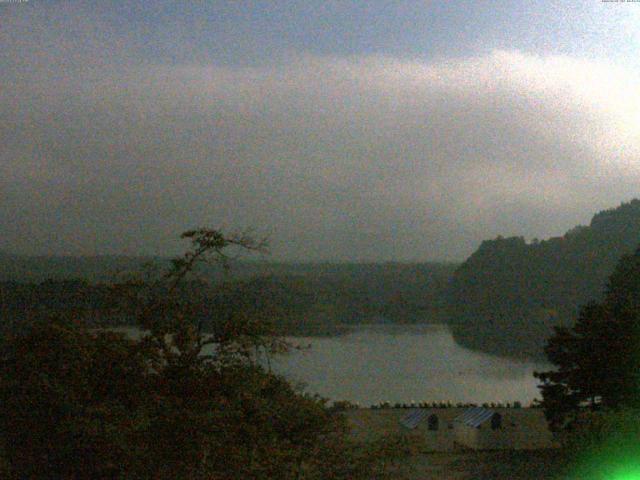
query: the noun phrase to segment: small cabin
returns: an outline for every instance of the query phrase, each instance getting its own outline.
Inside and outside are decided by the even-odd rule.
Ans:
[[[525,450],[530,449],[550,448],[556,446],[548,426],[542,409],[522,408],[505,408],[499,407],[494,409],[474,407],[470,408],[358,409],[349,410],[345,413],[352,428],[352,435],[361,440],[370,440],[384,438],[384,436],[398,434],[420,438],[425,452],[449,452],[458,449],[490,450],[509,449]]]
[[[426,451],[445,452],[453,450],[455,438],[453,428],[453,420],[456,415],[456,410],[451,408],[445,408],[423,409],[422,408],[413,410],[401,417],[399,422],[404,431],[420,437]]]
[[[498,411],[481,407],[474,407],[466,410],[454,420],[455,439],[454,441],[457,446],[477,450],[488,450],[511,449],[515,450],[547,448],[553,446],[553,439],[548,427],[542,409],[502,409]]]

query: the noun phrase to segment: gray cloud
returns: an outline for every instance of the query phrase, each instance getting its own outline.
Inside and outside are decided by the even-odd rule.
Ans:
[[[21,52],[42,62],[19,64],[14,60],[0,77],[13,87],[0,90],[0,177],[2,248],[33,253],[165,253],[177,249],[173,238],[182,230],[199,224],[232,228],[251,226],[271,232],[274,256],[293,259],[459,259],[470,253],[482,239],[500,234],[546,237],[588,220],[592,213],[638,194],[640,175],[640,95],[634,87],[635,72],[594,60],[555,56],[542,57],[515,51],[498,51],[482,56],[422,62],[379,56],[349,57],[298,56],[272,66],[235,68],[206,65],[134,65],[124,52],[120,58],[90,57],[101,37],[86,46],[66,45],[67,63],[50,47],[57,38],[48,32],[39,51],[32,41]]]

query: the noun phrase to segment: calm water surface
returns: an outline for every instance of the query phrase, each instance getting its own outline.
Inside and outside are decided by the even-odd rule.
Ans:
[[[512,402],[517,400],[527,404],[540,395],[532,372],[551,368],[546,364],[512,360],[467,350],[455,342],[446,325],[425,325],[399,326],[377,325],[360,327],[348,335],[324,338],[291,337],[291,341],[303,345],[311,345],[307,351],[295,352],[274,361],[273,368],[293,381],[306,384],[306,390],[334,400],[348,400],[366,405],[386,401],[394,402],[429,401],[474,402]]]
[[[292,382],[305,385],[306,391],[334,400],[349,400],[366,406],[384,401],[395,402],[449,401],[454,402],[508,402],[519,401],[526,405],[539,395],[533,372],[551,369],[549,364],[520,361],[484,354],[466,349],[455,342],[447,326],[426,324],[409,326],[393,325],[360,326],[348,334],[335,337],[288,337],[292,343],[308,347],[301,351],[293,351],[287,355],[275,358],[271,363],[273,370],[284,375]],[[134,328],[121,329],[134,336],[140,333]]]

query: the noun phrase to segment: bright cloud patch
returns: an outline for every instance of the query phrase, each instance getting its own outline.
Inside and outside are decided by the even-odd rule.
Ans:
[[[600,209],[640,195],[640,94],[635,73],[620,66],[559,56],[540,57],[512,51],[497,51],[482,57],[442,60],[426,63],[382,57],[348,58],[303,57],[273,66],[235,69],[212,66],[98,66],[61,76],[46,76],[46,66],[40,66],[36,82],[24,77],[15,89],[0,91],[0,136],[11,139],[0,154],[0,185],[9,201],[0,218],[9,243],[29,235],[36,251],[139,251],[145,244],[163,250],[166,236],[196,224],[268,227],[273,233],[274,254],[291,258],[412,259],[459,258],[469,253],[481,239],[499,234],[542,237],[557,234]]]

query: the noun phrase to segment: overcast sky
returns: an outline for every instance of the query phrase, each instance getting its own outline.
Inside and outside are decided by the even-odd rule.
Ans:
[[[463,260],[485,239],[499,235],[547,238],[589,221],[594,212],[640,196],[640,3],[584,1],[273,1],[77,1],[33,0],[11,3],[0,3],[0,249],[30,254],[174,254],[181,249],[176,235],[189,227],[208,226],[232,230],[251,227],[270,236],[274,260]]]

